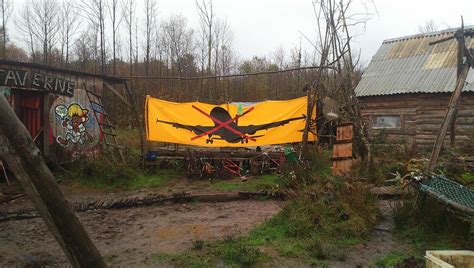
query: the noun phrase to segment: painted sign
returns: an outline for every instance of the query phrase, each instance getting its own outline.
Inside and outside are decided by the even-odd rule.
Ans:
[[[74,91],[75,83],[66,79],[55,76],[48,75],[35,72],[31,72],[23,70],[5,69],[0,68],[0,86],[4,86],[20,88],[32,88],[44,91],[48,91],[52,93],[61,95],[70,96],[74,96]]]
[[[183,103],[175,103],[153,98],[147,96],[145,107],[147,134],[147,139],[151,141],[159,141],[210,147],[242,147],[301,142],[305,125],[307,106],[307,97],[281,101],[268,101],[257,103],[251,106],[247,106],[232,104],[214,105],[197,102]],[[312,141],[316,140],[316,136],[310,132],[308,140]]]

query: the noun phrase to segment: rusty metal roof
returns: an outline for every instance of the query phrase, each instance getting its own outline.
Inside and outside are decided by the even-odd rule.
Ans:
[[[455,39],[437,44],[432,46],[427,45],[430,42],[451,36],[458,29],[450,29],[442,31],[409,36],[393,39],[385,40],[380,47],[362,76],[362,78],[356,89],[357,96],[368,96],[385,95],[409,93],[430,93],[451,92],[454,90],[456,78],[456,71],[457,43]],[[467,83],[462,91],[474,91],[474,70],[471,69],[468,75]],[[474,38],[468,38],[465,43],[472,48],[474,47]],[[466,27],[467,28],[474,28],[474,26]]]

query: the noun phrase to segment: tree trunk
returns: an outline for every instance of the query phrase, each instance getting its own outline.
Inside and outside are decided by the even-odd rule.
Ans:
[[[99,252],[90,239],[83,227],[65,199],[56,182],[53,175],[46,165],[43,158],[40,153],[39,149],[34,144],[30,135],[25,127],[18,118],[11,107],[3,96],[0,96],[0,157],[7,165],[21,184],[29,196],[48,227],[68,258],[73,267],[106,267]]]

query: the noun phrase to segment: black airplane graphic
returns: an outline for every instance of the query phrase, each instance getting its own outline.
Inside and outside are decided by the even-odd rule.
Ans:
[[[224,140],[230,143],[248,143],[249,139],[255,141],[255,138],[261,137],[264,135],[250,136],[247,135],[253,135],[260,130],[266,130],[287,124],[289,122],[303,119],[303,120],[307,119],[305,115],[298,117],[270,123],[259,125],[238,126],[238,119],[234,120],[224,108],[218,107],[214,107],[208,116],[213,122],[215,126],[207,126],[195,125],[197,126],[186,125],[174,122],[170,122],[157,119],[157,123],[162,123],[172,125],[173,127],[185,129],[194,132],[197,136],[192,139],[207,135],[206,143],[213,144],[213,139]],[[214,135],[220,136],[220,138],[213,138]],[[198,108],[194,107],[199,110]]]

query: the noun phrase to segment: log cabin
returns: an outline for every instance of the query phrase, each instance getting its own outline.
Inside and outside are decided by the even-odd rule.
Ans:
[[[372,138],[383,133],[386,143],[404,143],[415,144],[420,147],[429,148],[433,146],[445,115],[450,97],[455,87],[457,72],[457,40],[453,39],[430,46],[429,42],[452,36],[457,29],[450,29],[441,31],[415,35],[385,40],[373,57],[355,91],[361,105],[361,113],[368,127],[369,134]],[[454,144],[460,144],[474,138],[474,69],[471,69],[462,92],[460,105],[454,127]],[[466,38],[466,46],[474,51],[474,38]],[[449,131],[444,143],[449,144],[451,134]]]
[[[113,87],[123,85],[126,81],[120,78],[51,67],[37,64],[0,60],[0,95],[4,96],[26,128],[46,160],[62,163],[77,159],[81,157],[93,157],[100,154],[106,143],[112,143],[115,137],[110,137],[110,122],[101,101],[104,91],[109,90],[125,101],[126,94],[121,93]]]

